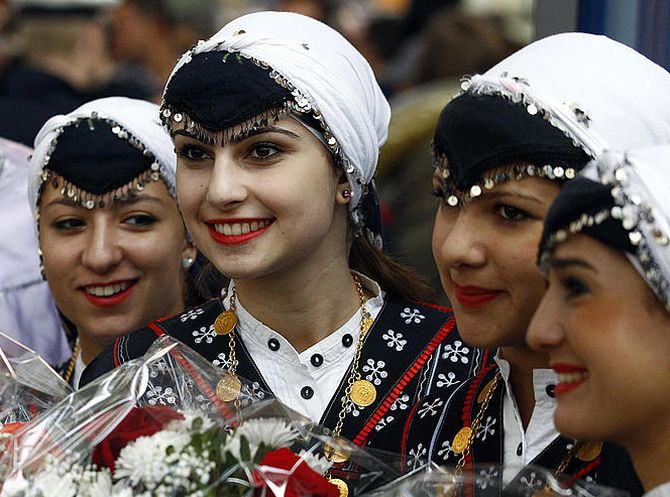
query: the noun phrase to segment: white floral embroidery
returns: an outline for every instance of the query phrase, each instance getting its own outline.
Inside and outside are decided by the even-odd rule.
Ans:
[[[418,409],[419,418],[423,419],[428,413],[430,416],[434,416],[437,412],[439,407],[441,407],[444,403],[440,398],[436,398],[429,402],[424,402],[421,408]]]
[[[231,362],[227,356],[223,353],[220,353],[217,355],[218,359],[214,359],[212,362],[214,365],[219,367],[222,369],[228,370],[232,367]],[[235,360],[235,366],[237,366],[239,361]]]
[[[200,315],[204,313],[204,310],[200,308],[194,308],[196,309],[191,309],[186,312],[180,316],[180,320],[182,323],[190,319],[194,320]]]
[[[371,381],[375,385],[380,385],[383,379],[387,377],[388,373],[384,369],[385,365],[385,361],[376,361],[373,359],[368,359],[367,364],[363,366],[362,371],[368,373],[365,377],[366,380]]]
[[[497,480],[499,476],[499,471],[495,467],[491,466],[492,467],[482,469],[479,471],[479,475],[476,479],[476,484],[482,491],[489,487],[497,484]]]
[[[457,455],[454,451],[451,446],[451,441],[447,440],[443,442],[442,441],[441,448],[438,452],[438,456],[442,457],[443,460],[446,461],[449,459],[450,455]]]
[[[207,344],[212,344],[213,340],[217,335],[213,324],[208,327],[204,326],[200,327],[199,330],[192,331],[192,335],[197,338],[194,339],[195,343],[200,344],[204,339]]]
[[[477,427],[476,437],[484,441],[486,440],[488,435],[494,436],[496,430],[493,428],[497,421],[493,416],[487,416],[486,420]]]
[[[153,406],[158,404],[165,405],[174,405],[176,402],[176,396],[174,390],[170,387],[164,388],[160,385],[153,385],[150,381],[148,385],[148,390],[146,394],[148,398],[148,403]]]
[[[427,453],[427,449],[420,442],[416,448],[410,449],[409,454],[409,459],[408,463],[411,467],[412,471],[424,465],[425,461],[424,457]]]
[[[164,356],[157,361],[151,364],[150,368],[149,377],[153,379],[157,378],[159,375],[163,375],[170,368]]]
[[[360,406],[356,404],[350,399],[347,402],[346,409],[346,413],[348,413],[355,417],[358,417],[365,407],[364,406]]]
[[[392,404],[390,408],[390,410],[394,411],[398,409],[401,410],[406,410],[409,406],[409,402],[410,398],[408,394],[403,394],[403,395],[397,398],[396,399]]]
[[[449,372],[446,376],[442,373],[437,375],[438,380],[436,384],[438,388],[445,387],[449,387],[457,384],[461,382],[461,380],[456,380],[456,374],[453,372]]]
[[[455,340],[453,346],[449,343],[445,348],[445,350],[442,355],[442,359],[449,359],[453,362],[457,362],[459,361],[466,365],[469,361],[468,354],[470,350],[469,347],[463,345],[463,343],[459,340]]]
[[[250,385],[245,383],[241,389],[242,392],[255,400],[260,400],[264,399],[266,394],[261,388],[259,382],[254,382]]]
[[[519,481],[529,488],[533,490],[539,489],[544,483],[542,479],[537,476],[535,472],[530,472],[529,476],[522,476]]]
[[[401,338],[403,337],[402,333],[396,333],[394,330],[390,329],[381,336],[387,341],[387,346],[391,348],[391,347],[395,347],[395,350],[399,352],[402,351],[407,342],[408,341]]]
[[[420,313],[420,312],[417,308],[411,309],[407,307],[401,312],[400,316],[405,319],[405,324],[409,324],[413,322],[418,325],[426,316]]]
[[[202,394],[199,394],[195,396],[195,400],[198,404],[200,409],[206,412],[208,412],[211,410],[212,404],[211,400],[207,397]]]
[[[394,416],[389,416],[384,418],[383,418],[375,425],[375,429],[376,431],[380,431],[391,423],[395,419]]]

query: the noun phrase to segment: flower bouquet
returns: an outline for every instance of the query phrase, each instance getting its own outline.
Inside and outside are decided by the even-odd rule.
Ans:
[[[355,446],[341,439],[334,440],[326,429],[317,426],[280,403],[257,385],[238,378],[233,382],[227,373],[212,365],[199,355],[173,338],[166,336],[156,341],[144,357],[127,363],[70,395],[16,432],[0,460],[0,497],[141,496],[336,496],[351,491],[352,495],[394,476],[386,466]],[[327,474],[331,464],[323,455],[334,447],[348,454],[350,462],[362,468],[355,483],[338,481]]]
[[[12,431],[21,423],[27,422],[72,392],[71,387],[34,351],[4,333],[0,333],[0,434]]]

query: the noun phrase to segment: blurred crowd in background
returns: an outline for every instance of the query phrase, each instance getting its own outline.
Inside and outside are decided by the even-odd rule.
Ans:
[[[160,101],[161,91],[178,57],[198,40],[206,38],[231,19],[254,10],[289,10],[311,16],[334,26],[368,58],[394,110],[388,142],[382,153],[377,183],[383,204],[387,249],[425,276],[438,289],[439,282],[430,251],[431,222],[436,204],[428,195],[431,174],[430,139],[440,109],[457,90],[461,75],[482,72],[533,39],[532,0],[117,0],[0,0],[0,137],[32,146],[36,132],[51,115],[68,112],[91,99],[115,95]]]

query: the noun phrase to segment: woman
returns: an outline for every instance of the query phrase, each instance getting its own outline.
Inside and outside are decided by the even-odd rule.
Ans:
[[[546,38],[524,48],[485,73],[464,81],[462,94],[445,106],[434,137],[435,193],[441,199],[434,225],[433,251],[446,294],[452,303],[461,335],[467,344],[489,349],[488,362],[475,378],[423,399],[415,411],[441,400],[443,409],[429,416],[412,415],[406,424],[404,447],[407,470],[429,461],[462,467],[475,463],[503,464],[502,484],[525,483],[540,489],[542,482],[528,472],[511,469],[532,464],[544,466],[562,477],[591,479],[639,493],[625,459],[616,447],[580,443],[559,436],[551,422],[555,406],[554,379],[546,353],[527,348],[525,333],[544,291],[544,282],[533,263],[547,209],[563,183],[575,177],[590,157],[599,154],[607,143],[660,143],[669,140],[670,106],[662,104],[670,87],[670,74],[634,51],[604,37],[571,33]],[[436,435],[426,441],[425,432],[438,426]],[[645,85],[645,98],[630,90]]]
[[[477,351],[463,346],[453,326],[451,313],[434,305],[417,303],[430,297],[414,275],[387,258],[375,245],[379,240],[378,213],[372,181],[380,148],[386,137],[390,109],[366,61],[341,35],[318,21],[293,13],[264,12],[241,17],[182,57],[166,87],[161,115],[174,137],[178,160],[178,200],[189,231],[198,247],[222,274],[233,279],[223,298],[172,319],[155,322],[147,329],[120,340],[89,367],[85,378],[92,378],[145,351],[158,334],[167,333],[182,340],[233,376],[238,374],[274,393],[283,403],[361,445],[377,444],[414,400],[446,381],[463,381],[476,367]]]
[[[43,272],[58,308],[66,319],[76,330],[77,338],[72,357],[64,367],[64,378],[76,386],[84,366],[117,337],[135,329],[158,317],[181,312],[185,306],[186,273],[196,256],[196,250],[188,238],[175,199],[175,161],[170,137],[163,129],[158,118],[158,107],[147,102],[119,97],[91,101],[66,115],[54,116],[45,123],[36,138],[29,179],[30,202],[36,219]]]
[[[647,496],[670,496],[670,427],[667,414],[670,404],[670,372],[667,367],[670,345],[670,255],[668,248],[670,229],[670,146],[634,150],[625,154],[610,151],[588,170],[597,181],[580,178],[564,189],[552,206],[546,219],[541,248],[542,269],[548,272],[548,288],[528,330],[528,340],[531,347],[548,355],[551,366],[557,374],[555,424],[562,433],[580,439],[603,439],[616,441],[628,449]]]

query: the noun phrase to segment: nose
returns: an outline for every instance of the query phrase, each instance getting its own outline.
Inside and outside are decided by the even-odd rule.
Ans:
[[[547,351],[555,348],[561,345],[565,336],[565,329],[561,319],[562,314],[559,309],[560,303],[559,296],[549,288],[543,297],[529,325],[526,336],[526,340],[528,344],[532,349],[540,351]]]
[[[474,268],[484,266],[487,259],[486,236],[481,227],[481,220],[470,211],[467,206],[459,208],[454,208],[441,206],[436,215],[433,232],[433,253],[440,272],[452,269],[463,269],[469,267]]]
[[[207,189],[207,201],[221,209],[233,209],[247,198],[248,191],[246,185],[246,180],[247,174],[241,166],[237,162],[229,150],[224,147],[220,152],[216,154],[214,164]]]
[[[82,264],[98,274],[107,274],[120,264],[123,259],[122,241],[119,233],[116,232],[112,223],[106,220],[98,220],[92,224],[86,246],[82,255]]]

